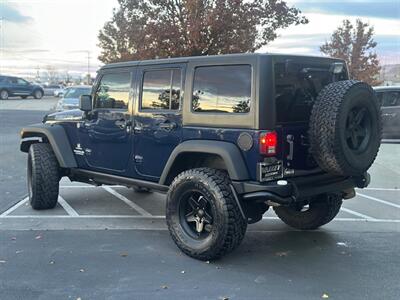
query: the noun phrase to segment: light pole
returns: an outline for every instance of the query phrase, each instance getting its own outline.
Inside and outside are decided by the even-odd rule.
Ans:
[[[90,52],[88,49],[87,54],[87,84],[89,85],[91,80],[90,71]]]

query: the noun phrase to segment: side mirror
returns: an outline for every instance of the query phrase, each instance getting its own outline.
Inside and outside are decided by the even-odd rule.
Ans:
[[[81,95],[80,98],[79,105],[79,109],[85,112],[88,112],[92,110],[92,99],[91,95]]]

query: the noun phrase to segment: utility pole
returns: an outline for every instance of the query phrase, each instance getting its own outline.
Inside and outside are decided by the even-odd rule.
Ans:
[[[2,63],[3,59],[4,41],[4,26],[3,17],[0,17],[0,56],[1,58],[0,60]],[[0,73],[2,73],[3,69],[3,65],[4,64],[0,63]]]
[[[87,54],[87,84],[89,85],[91,80],[90,71],[90,52],[88,49]]]
[[[41,67],[37,66],[36,71],[36,81],[40,82],[40,68]]]

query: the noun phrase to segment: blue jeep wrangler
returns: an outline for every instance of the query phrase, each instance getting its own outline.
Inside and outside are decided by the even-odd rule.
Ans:
[[[260,221],[270,206],[282,221],[295,228],[305,230],[315,229],[331,221],[339,211],[343,200],[355,196],[354,187],[364,188],[369,182],[368,170],[378,153],[381,137],[381,125],[379,105],[374,92],[367,84],[349,79],[345,63],[341,60],[328,58],[264,54],[241,54],[214,56],[179,58],[109,64],[100,69],[91,95],[80,96],[80,109],[45,116],[43,123],[27,127],[22,130],[21,150],[28,153],[28,182],[30,203],[34,209],[49,209],[55,206],[58,198],[60,177],[66,176],[73,180],[97,185],[116,184],[134,188],[141,193],[155,190],[167,193],[166,214],[167,225],[174,241],[183,252],[197,259],[206,260],[217,258],[235,249],[243,239],[248,224]]]

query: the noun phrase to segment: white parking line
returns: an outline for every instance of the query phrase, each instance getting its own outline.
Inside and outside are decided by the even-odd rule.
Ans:
[[[386,205],[398,208],[400,208],[400,205],[396,204],[380,199],[374,197],[359,193],[356,194],[358,195],[365,198],[369,199],[373,201],[380,202],[378,203],[386,204]]]
[[[362,218],[368,220],[373,220],[376,219],[372,217],[355,211],[351,210],[347,208],[341,207],[341,210],[348,213]]]
[[[62,215],[57,215],[53,216],[47,215],[42,216],[38,215],[31,215],[33,216],[25,215],[8,215],[0,218],[4,219],[140,219],[144,220],[159,219],[165,219],[165,216],[157,215],[146,216],[138,215],[80,215],[76,216]],[[383,223],[400,223],[400,219],[378,219],[344,218],[336,218],[332,221],[337,222],[360,222]],[[263,220],[279,220],[279,217],[263,217]]]
[[[26,203],[29,199],[29,197],[27,197],[25,198],[7,210],[1,214],[0,213],[0,217],[4,217],[6,216],[15,210],[19,207]]]
[[[392,188],[364,188],[362,189],[356,189],[359,190],[370,190],[375,191],[373,190],[378,191],[396,191],[400,192],[400,189]]]
[[[132,201],[131,201],[111,188],[107,186],[103,186],[104,191],[105,190],[116,197],[124,202],[143,216],[152,216],[151,214],[142,208]]]
[[[363,218],[334,218],[333,221],[340,222],[366,222],[385,223],[400,223],[400,219],[381,219],[369,218],[371,219]],[[268,220],[279,220],[279,218],[277,217],[263,217],[263,219]]]
[[[60,185],[60,188],[101,188],[100,186],[90,185]],[[119,185],[112,185],[112,187],[125,187],[127,186]],[[104,187],[103,185],[102,187]]]
[[[49,219],[55,218],[66,219],[64,218],[71,219],[94,219],[98,218],[105,219],[165,219],[165,216],[156,216],[152,215],[148,216],[140,215],[79,215],[75,216],[65,215],[6,215],[8,216],[4,216],[1,218],[14,219],[42,219],[40,218]]]
[[[67,212],[69,216],[79,216],[79,215],[60,195],[58,198],[58,202],[66,212]]]

